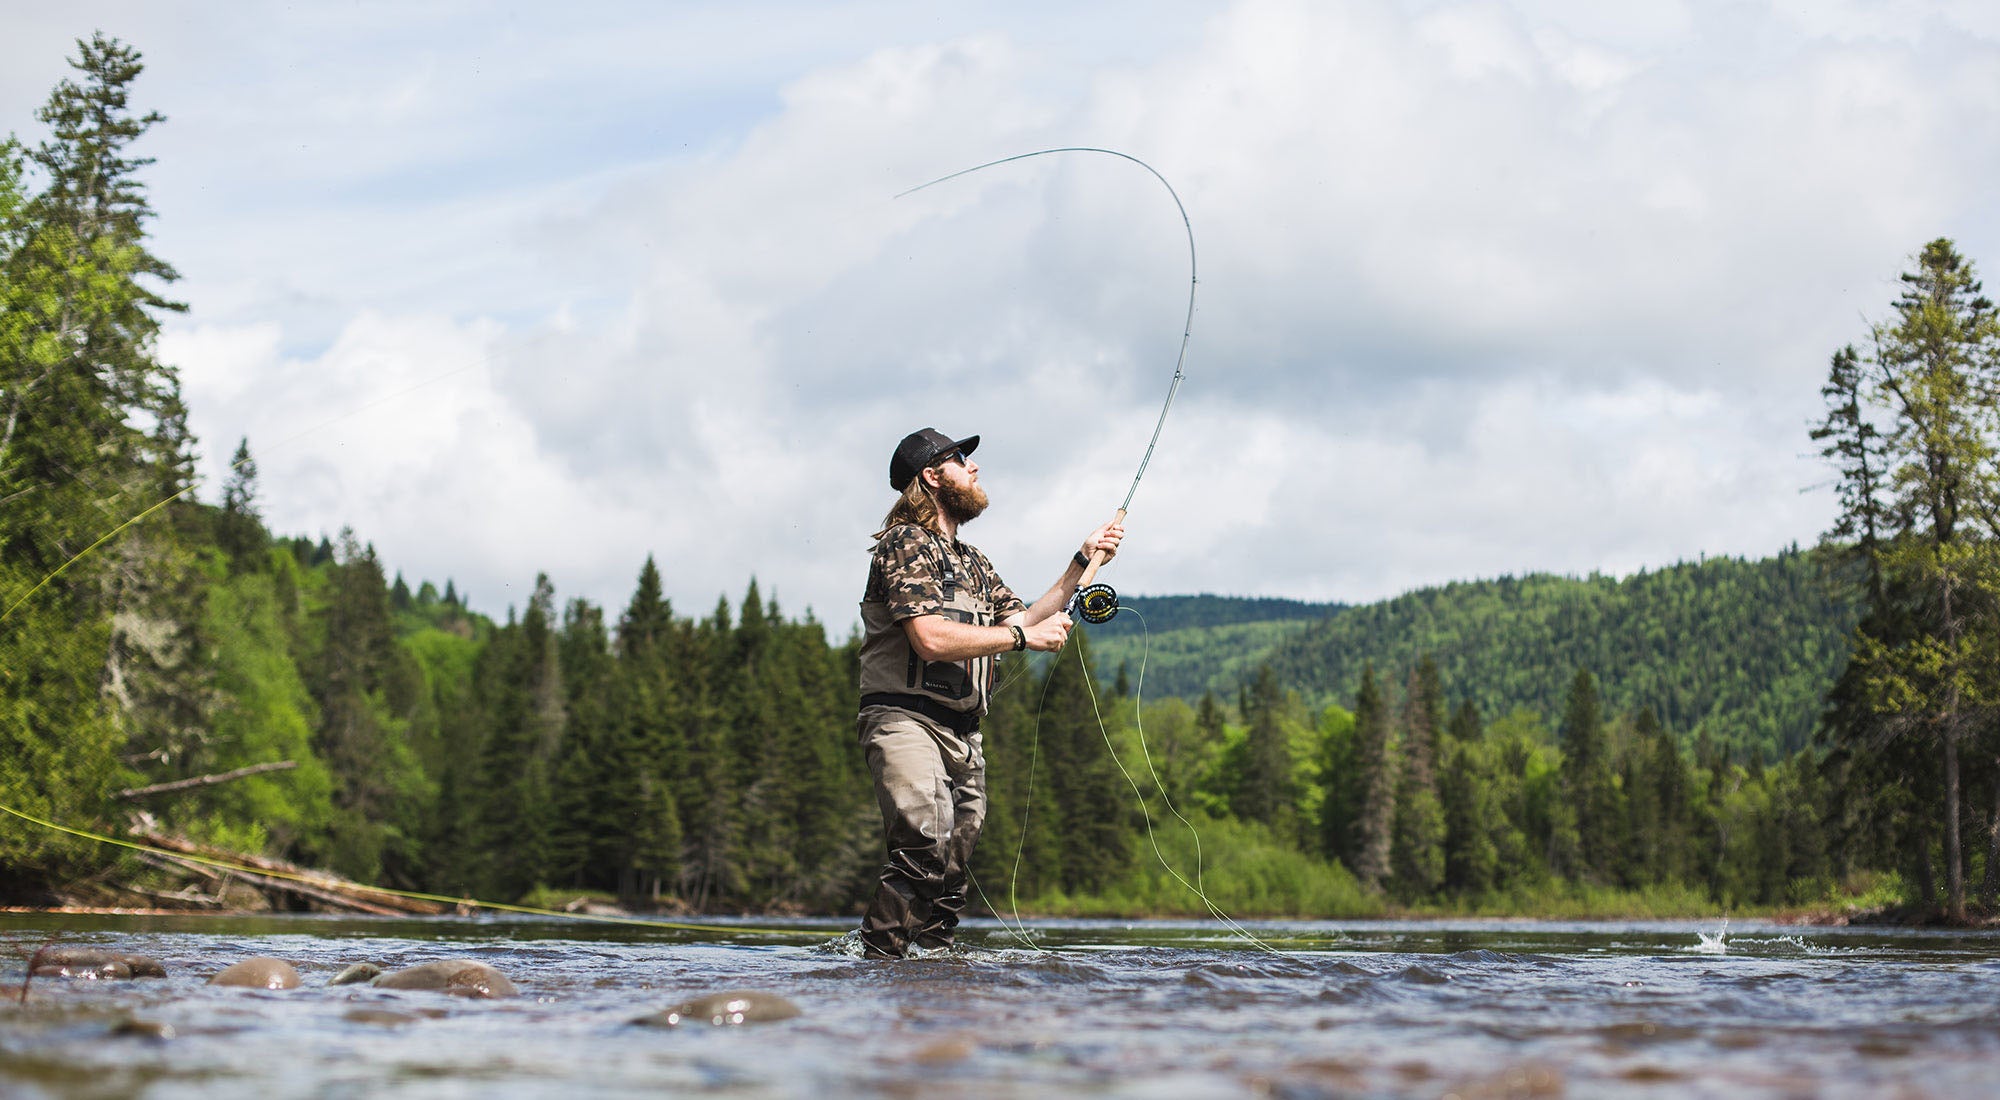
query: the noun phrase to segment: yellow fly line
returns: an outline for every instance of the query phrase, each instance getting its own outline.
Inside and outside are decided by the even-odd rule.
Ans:
[[[370,891],[401,898],[494,911],[625,926],[757,936],[808,937],[840,937],[846,932],[806,928],[780,929],[715,925],[642,918],[571,912],[358,884]],[[1,804],[0,811],[47,829],[104,844],[248,875],[281,879],[309,885],[320,884],[322,880],[300,874],[249,867],[223,860],[172,851],[62,825]]]

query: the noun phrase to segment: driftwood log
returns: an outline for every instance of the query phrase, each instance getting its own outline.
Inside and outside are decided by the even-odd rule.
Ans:
[[[186,838],[143,827],[133,829],[128,835],[159,850],[154,856],[211,881],[223,876],[235,877],[262,890],[294,895],[339,910],[380,915],[439,915],[452,909],[444,904],[403,897],[326,872],[259,855],[230,851],[197,843]],[[231,865],[226,870],[199,861],[213,860]]]

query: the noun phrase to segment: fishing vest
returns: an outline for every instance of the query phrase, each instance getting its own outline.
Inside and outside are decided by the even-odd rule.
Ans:
[[[921,557],[931,570],[931,578],[885,577],[884,558],[878,543],[860,610],[865,634],[859,661],[859,687],[866,706],[870,697],[901,696],[903,701],[890,703],[939,717],[934,711],[944,711],[947,723],[972,728],[988,708],[997,662],[992,655],[954,662],[924,661],[911,646],[903,624],[891,617],[889,595],[899,587],[935,578],[943,605],[936,613],[962,623],[996,625],[995,589],[998,581],[973,552],[960,558],[942,537],[918,527],[926,536]]]

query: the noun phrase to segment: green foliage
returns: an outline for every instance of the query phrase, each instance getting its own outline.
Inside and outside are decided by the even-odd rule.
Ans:
[[[1379,886],[1390,871],[1398,764],[1388,704],[1377,687],[1373,666],[1365,664],[1356,697],[1353,756],[1357,787],[1353,819],[1330,825],[1331,848],[1362,884],[1371,889]],[[1337,793],[1329,788],[1327,802],[1333,802]]]
[[[255,823],[262,837],[252,850],[267,848],[286,854],[323,836],[332,819],[332,775],[311,748],[318,710],[290,653],[291,642],[279,606],[276,583],[270,574],[239,574],[208,589],[204,634],[215,639],[215,687],[226,702],[215,710],[210,750],[200,767],[220,771],[279,760],[293,760],[299,767],[183,794],[168,821],[177,823],[183,816],[210,821],[209,836],[219,842],[229,822]]]
[[[1963,835],[1971,829],[2000,838],[2000,804],[1987,816],[1969,808],[1963,793],[1969,779],[1979,791],[2000,780],[1994,762],[2000,750],[2000,558],[2000,315],[1950,240],[1927,243],[1905,275],[1892,320],[1872,327],[1873,353],[1836,352],[1826,387],[1828,417],[1812,434],[1837,472],[1842,513],[1828,554],[1860,565],[1867,610],[1855,633],[1853,657],[1830,694],[1826,727],[1839,784],[1841,831],[1875,838],[1872,855],[1903,860],[1926,905],[1934,898],[1933,845],[1944,868],[1946,911],[1956,919],[1965,914],[1968,871],[1981,855],[1987,868],[1981,900],[2000,903],[2000,844],[1968,857]]]
[[[1145,639],[1144,694],[1198,698],[1205,691],[1229,692],[1268,661],[1282,683],[1316,706],[1352,698],[1365,662],[1402,676],[1429,654],[1452,691],[1448,704],[1467,699],[1490,715],[1521,707],[1557,714],[1569,685],[1566,670],[1593,669],[1605,709],[1623,714],[1651,709],[1684,739],[1706,730],[1722,746],[1775,758],[1808,745],[1827,689],[1846,660],[1849,632],[1859,614],[1852,598],[1828,591],[1819,557],[1788,550],[1764,561],[1711,558],[1621,578],[1538,575],[1459,582],[1422,589],[1379,603],[1334,609],[1315,622],[1295,619],[1156,629]],[[1127,660],[1139,668],[1140,640],[1116,636],[1099,647],[1110,667]]]
[[[50,136],[25,156],[42,177],[39,191],[26,188],[22,150],[12,139],[0,144],[0,793],[21,809],[92,824],[108,813],[110,790],[129,778],[120,757],[176,760],[195,737],[210,699],[198,665],[197,605],[192,604],[193,563],[162,525],[80,561],[77,557],[147,505],[186,486],[190,453],[175,373],[152,355],[159,314],[179,308],[156,291],[175,273],[144,247],[144,227],[151,214],[129,145],[160,119],[128,110],[129,86],[142,71],[136,52],[100,35],[78,43],[76,78],[63,80],[37,114]],[[51,836],[10,829],[0,841],[0,862],[39,876],[85,857],[84,851]]]
[[[1391,836],[1391,891],[1403,900],[1421,900],[1434,894],[1443,883],[1445,822],[1436,769],[1443,724],[1443,694],[1436,663],[1427,655],[1411,673],[1400,722],[1401,759],[1397,777]]]
[[[1382,915],[1382,900],[1364,891],[1338,863],[1329,863],[1296,849],[1288,838],[1275,836],[1263,825],[1192,815],[1187,822],[1156,821],[1151,841],[1140,840],[1144,851],[1127,874],[1098,892],[1082,895],[1053,891],[1018,898],[1020,911],[1079,916],[1209,916],[1201,898],[1233,917],[1365,918]],[[1012,907],[1004,896],[992,898],[999,915],[1008,915]]]

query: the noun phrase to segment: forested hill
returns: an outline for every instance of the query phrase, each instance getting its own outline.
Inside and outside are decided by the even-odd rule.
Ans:
[[[1687,740],[1705,732],[1721,745],[1790,753],[1809,739],[1827,688],[1838,674],[1857,611],[1832,599],[1813,556],[1794,549],[1760,561],[1712,558],[1621,578],[1534,575],[1433,586],[1374,604],[1337,608],[1312,623],[1276,618],[1254,622],[1232,613],[1213,621],[1163,629],[1150,609],[1159,600],[1131,597],[1152,627],[1144,683],[1145,694],[1198,697],[1207,690],[1232,699],[1246,676],[1267,661],[1282,681],[1316,703],[1351,703],[1364,664],[1372,661],[1383,679],[1395,684],[1426,653],[1432,653],[1455,698],[1469,699],[1490,717],[1523,706],[1553,717],[1578,667],[1599,676],[1605,706],[1615,713],[1652,707],[1666,727]],[[1130,628],[1114,635],[1098,627],[1094,639],[1102,673],[1139,672],[1140,640]]]

